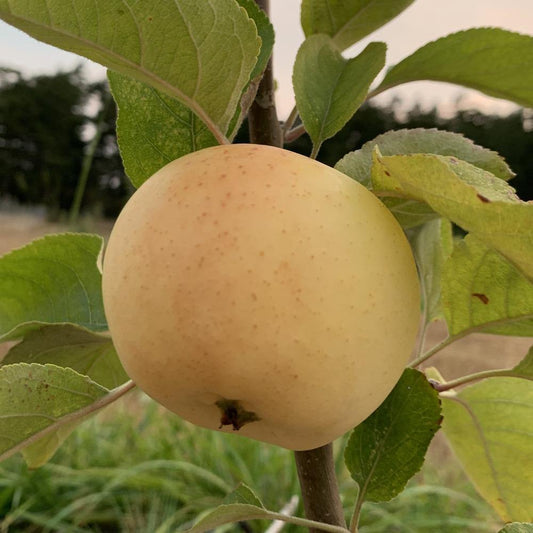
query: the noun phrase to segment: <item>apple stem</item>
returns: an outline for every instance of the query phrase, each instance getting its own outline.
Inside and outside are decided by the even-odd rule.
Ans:
[[[283,147],[283,140],[282,129],[278,119],[275,103],[275,87],[271,57],[268,62],[259,85],[255,98],[248,113],[248,117],[250,140],[252,143],[269,145],[279,147]],[[270,10],[270,0],[256,0],[257,5],[268,15]]]
[[[299,481],[302,491],[302,495],[306,517],[311,520],[339,526],[346,527],[346,523],[342,504],[340,498],[333,455],[333,447],[331,443],[315,449],[295,452],[295,457]],[[311,529],[310,533],[319,533],[319,529]]]

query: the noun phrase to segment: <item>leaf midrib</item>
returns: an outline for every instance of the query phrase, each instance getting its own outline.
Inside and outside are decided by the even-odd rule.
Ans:
[[[405,398],[401,408],[398,409],[385,434],[376,452],[376,457],[374,461],[363,486],[361,489],[361,497],[365,498],[367,490],[371,480],[372,476],[375,471],[380,460],[384,449],[385,449],[389,435],[391,432],[398,419],[403,413],[403,408],[408,401],[412,393],[412,388]]]
[[[347,28],[351,25],[353,21],[360,17],[368,10],[375,0],[372,0],[359,10],[342,26],[338,30],[333,37],[333,40],[336,41],[336,38],[341,35],[345,30]],[[328,4],[329,6],[329,1]],[[351,43],[354,44],[356,43]]]
[[[483,429],[478,419],[475,414],[471,409],[467,402],[456,396],[452,397],[449,397],[449,399],[458,403],[464,408],[470,418],[477,432],[491,473],[493,478],[495,487],[499,496],[500,496],[499,500],[503,505],[509,517],[512,516],[511,510],[509,509],[507,501],[504,497],[504,492],[501,487],[499,477],[487,442],[484,435]]]
[[[144,47],[140,38],[140,58],[139,63],[135,62],[120,54],[93,41],[88,40],[80,36],[53,26],[46,27],[27,17],[21,17],[10,12],[11,19],[25,22],[29,25],[40,28],[46,28],[57,35],[66,37],[72,39],[116,60],[116,62],[139,72],[143,74],[147,80],[152,80],[156,86],[163,87],[165,92],[185,102],[190,109],[204,122],[220,144],[230,144],[225,135],[214,123],[202,107],[197,104],[198,103],[179,89],[147,69],[142,65],[144,52]],[[135,17],[132,17],[138,28],[139,28]],[[138,35],[141,36],[140,30]]]

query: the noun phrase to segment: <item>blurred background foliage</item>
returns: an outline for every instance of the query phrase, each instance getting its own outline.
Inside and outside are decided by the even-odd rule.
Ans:
[[[45,206],[50,219],[57,219],[71,208],[81,172],[82,162],[99,123],[101,134],[83,193],[82,209],[96,215],[114,218],[133,191],[124,171],[116,142],[115,128],[116,110],[113,105],[104,105],[109,98],[108,87],[104,81],[86,82],[81,66],[70,71],[27,78],[17,71],[0,68],[0,197],[20,204]],[[500,153],[518,176],[511,182],[523,200],[533,199],[533,167],[533,116],[530,111],[520,109],[506,116],[487,114],[474,110],[457,109],[445,117],[435,108],[425,110],[418,105],[406,110],[401,101],[396,100],[386,107],[378,107],[370,102],[363,106],[337,135],[324,143],[317,159],[332,166],[347,152],[360,148],[362,144],[389,130],[414,127],[437,128],[461,133],[477,143]],[[287,148],[307,155],[311,152],[311,142],[305,134]],[[235,141],[247,142],[246,123]]]
[[[71,435],[49,463],[36,470],[29,470],[19,455],[0,463],[0,533],[80,533],[87,532],[110,533],[173,533],[190,525],[202,513],[223,503],[226,496],[242,482],[251,487],[269,509],[280,510],[296,495],[300,495],[292,451],[243,438],[195,427],[160,407],[137,390],[84,423]],[[366,503],[363,509],[360,533],[495,533],[502,525],[488,504],[479,497],[443,441],[439,437],[432,444],[426,464],[396,499],[382,504]],[[335,443],[336,462],[342,500],[348,521],[358,490],[343,465],[342,457],[345,437]],[[271,523],[257,520],[217,528],[217,533],[266,533]],[[282,533],[302,533],[302,527],[286,525]],[[304,516],[301,499],[292,514]]]
[[[81,172],[82,162],[90,142],[95,134],[101,108],[106,110],[101,124],[102,132],[92,163],[88,181],[83,196],[83,207],[109,217],[115,217],[133,190],[125,176],[116,141],[115,127],[116,111],[114,106],[103,106],[109,93],[106,82],[87,83],[80,67],[68,72],[60,72],[54,75],[25,78],[17,71],[0,69],[0,198],[13,200],[21,204],[44,205],[50,219],[56,219],[71,208]]]

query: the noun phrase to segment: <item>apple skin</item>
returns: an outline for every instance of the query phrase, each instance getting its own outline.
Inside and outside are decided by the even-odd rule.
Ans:
[[[245,144],[218,146],[194,152],[166,165],[138,189],[120,214],[110,237],[103,264],[103,297],[110,331],[124,368],[140,388],[165,407],[198,426],[232,432],[294,450],[312,449],[330,442],[359,424],[381,404],[398,380],[412,352],[420,319],[419,281],[411,249],[398,223],[384,205],[362,185],[333,169],[301,155],[269,146]]]

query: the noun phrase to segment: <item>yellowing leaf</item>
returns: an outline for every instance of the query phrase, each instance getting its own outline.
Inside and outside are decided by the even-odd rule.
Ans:
[[[371,178],[373,151],[378,147],[380,153],[385,156],[415,154],[432,154],[448,156],[452,156],[485,170],[506,181],[512,178],[514,174],[506,163],[504,159],[495,152],[479,146],[460,134],[432,129],[415,128],[387,132],[364,144],[362,148],[349,153],[336,164],[335,168],[363,184],[368,188],[372,188]],[[404,228],[410,228],[421,225],[438,218],[438,214],[425,204],[413,199],[405,198],[383,197],[383,201],[392,212]]]
[[[477,145],[472,141],[461,134],[435,129],[414,128],[386,132],[365,143],[360,149],[347,154],[335,165],[336,169],[344,173],[368,187],[371,187],[371,172],[374,149],[378,147],[380,154],[384,156],[418,154],[433,154],[447,156],[452,156],[485,170],[506,181],[512,178],[514,174],[505,161],[498,153]]]
[[[375,153],[372,174],[373,186],[378,195],[412,199],[424,202],[436,212],[452,221],[474,235],[487,245],[497,250],[514,264],[529,278],[533,278],[533,203],[520,201],[510,186],[490,173],[453,157],[423,154],[395,156],[385,156]]]
[[[450,335],[457,335],[467,330],[475,330],[489,333],[520,336],[533,336],[533,283],[529,280],[499,253],[489,247],[472,235],[468,235],[465,239],[456,243],[453,253],[444,266],[442,280],[442,297],[445,317]]]
[[[443,397],[444,431],[463,467],[480,493],[494,508],[504,521],[533,521],[533,435],[531,431],[531,422],[533,418],[533,382],[517,378],[496,377],[488,379],[464,389],[455,395]]]
[[[515,374],[519,377],[524,377],[522,378],[533,380],[533,345],[524,358],[512,369]]]

